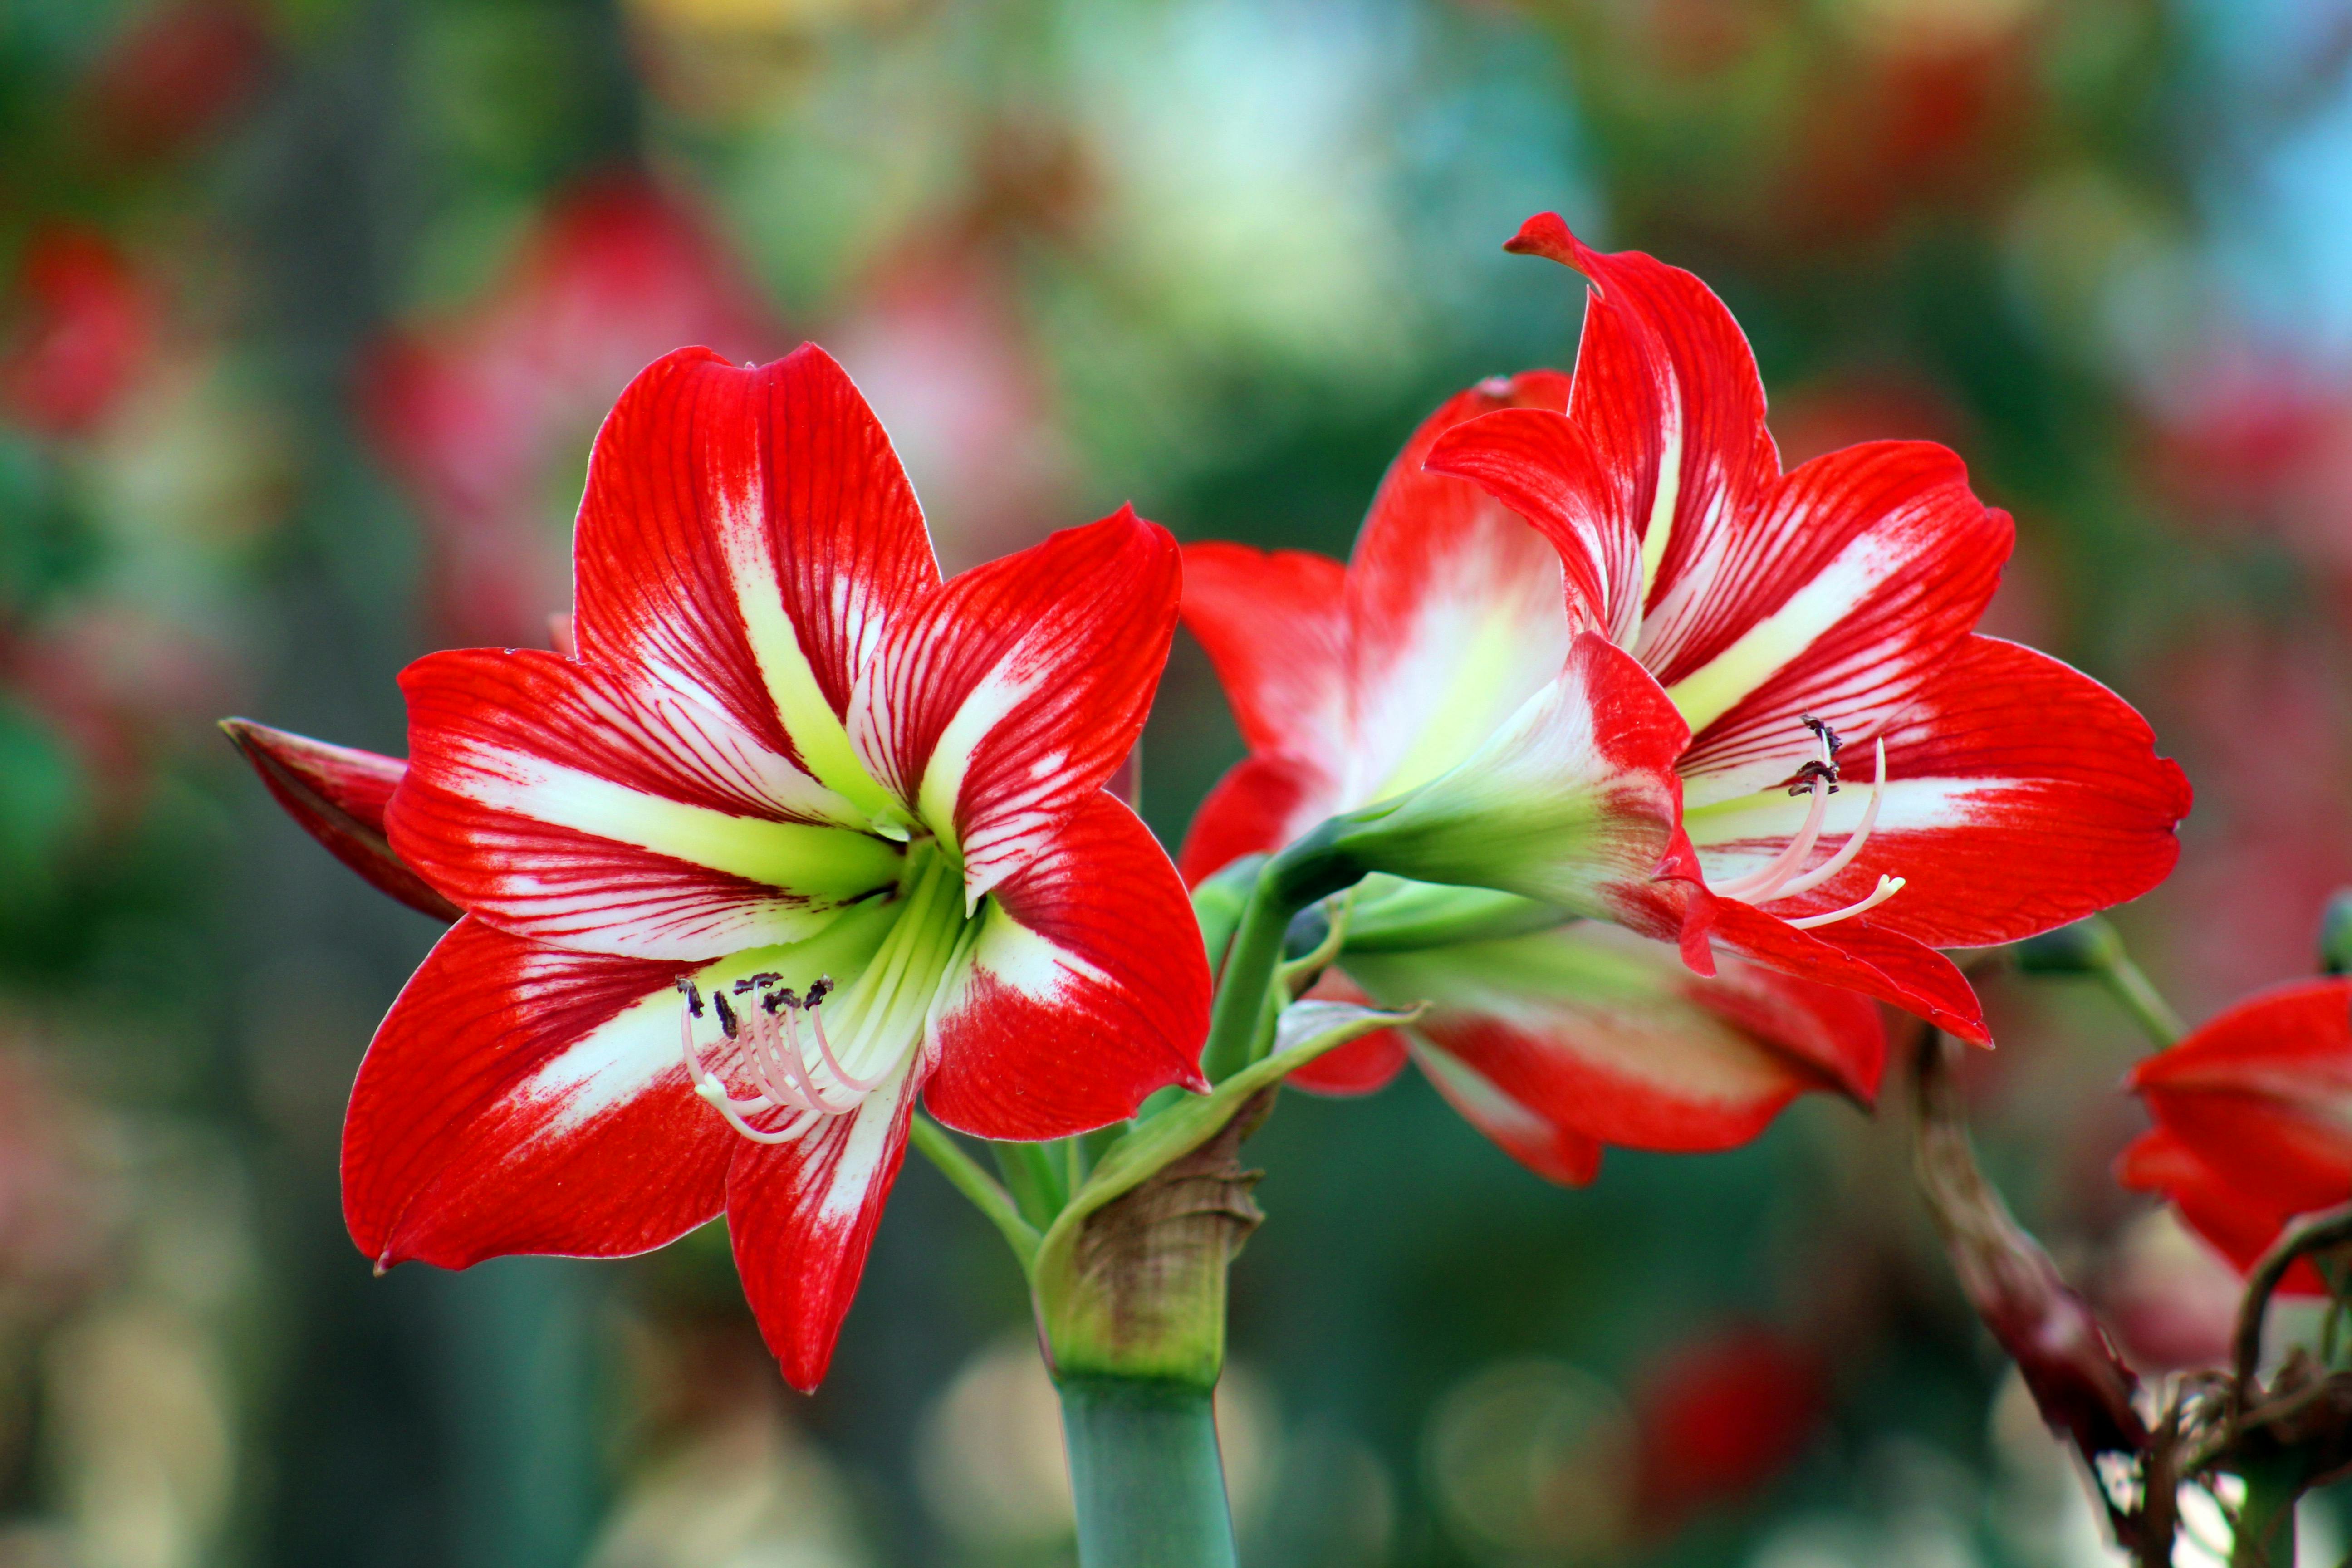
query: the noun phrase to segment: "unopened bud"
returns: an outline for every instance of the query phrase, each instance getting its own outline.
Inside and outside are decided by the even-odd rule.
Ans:
[[[2036,974],[2095,974],[2106,971],[2121,954],[2120,940],[2110,924],[2101,918],[2094,916],[2021,942],[2011,949],[2021,972]]]
[[[2331,896],[2325,907],[2319,930],[2318,955],[2321,973],[2330,975],[2343,975],[2352,972],[2352,888],[2339,889]]]

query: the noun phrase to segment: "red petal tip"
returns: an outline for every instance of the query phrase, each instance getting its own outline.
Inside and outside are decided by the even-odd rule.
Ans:
[[[1583,248],[1560,216],[1552,212],[1544,212],[1528,218],[1515,237],[1505,244],[1505,251],[1513,254],[1540,256],[1571,267],[1577,266]]]

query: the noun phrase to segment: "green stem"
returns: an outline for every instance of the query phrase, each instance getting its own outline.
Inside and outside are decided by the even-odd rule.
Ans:
[[[1024,1220],[1009,1194],[980,1167],[950,1133],[919,1111],[910,1120],[909,1141],[1001,1231],[1025,1269],[1040,1247],[1040,1232]]]
[[[2302,1489],[2302,1462],[2300,1457],[2290,1452],[2258,1464],[2247,1464],[2240,1469],[2246,1491],[2238,1510],[2230,1561],[2231,1568],[2294,1568],[2296,1561],[2295,1504]]]
[[[1076,1508],[1080,1568],[1234,1568],[1236,1557],[1210,1389],[1182,1384],[1105,1377],[1071,1377],[1059,1383]]]
[[[2103,984],[2157,1045],[2167,1047],[2179,1042],[2187,1034],[2186,1025],[2117,941],[2104,952],[2097,972]]]
[[[993,1142],[990,1145],[1004,1182],[1023,1218],[1042,1232],[1062,1210],[1068,1199],[1063,1163],[1046,1144],[1033,1142]]]
[[[1202,1056],[1202,1071],[1214,1083],[1248,1066],[1258,1039],[1291,917],[1307,904],[1360,881],[1362,871],[1349,857],[1332,847],[1333,824],[1326,823],[1268,861],[1257,879],[1222,971],[1209,1036]]]

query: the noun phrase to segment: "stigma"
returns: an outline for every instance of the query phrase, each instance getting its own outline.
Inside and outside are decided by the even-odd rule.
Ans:
[[[1830,795],[1837,793],[1843,782],[1837,758],[1845,742],[1826,722],[1805,713],[1800,720],[1814,735],[1821,754],[1804,762],[1787,786],[1789,795],[1810,795],[1810,804],[1802,826],[1780,854],[1761,869],[1710,886],[1711,892],[1759,906],[1807,892],[1831,879],[1853,861],[1873,832],[1885,799],[1885,750],[1883,737],[1874,742],[1874,776],[1863,815],[1843,846],[1817,866],[1805,866],[1820,837]],[[1839,922],[1877,907],[1902,890],[1906,881],[1899,876],[1882,875],[1871,894],[1842,909],[1785,921],[1793,929],[1810,930]]]
[[[731,990],[740,1002],[730,1002],[728,992],[715,987],[707,1000],[722,1038],[711,1043],[723,1052],[732,1051],[736,1076],[752,1093],[737,1097],[719,1073],[705,1064],[697,1038],[697,1022],[707,1015],[704,995],[692,979],[682,978],[676,983],[685,1003],[681,1012],[681,1050],[696,1094],[714,1107],[738,1133],[757,1143],[774,1144],[794,1141],[820,1123],[856,1110],[882,1078],[861,1079],[845,1068],[828,1035],[821,1008],[834,988],[830,976],[817,980],[804,996],[782,984],[778,974],[760,973],[734,982]]]

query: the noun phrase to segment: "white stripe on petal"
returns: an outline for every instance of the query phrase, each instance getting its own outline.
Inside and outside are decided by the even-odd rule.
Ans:
[[[774,560],[761,498],[757,492],[724,498],[717,534],[737,596],[751,649],[784,729],[814,776],[878,822],[896,818],[896,804],[859,762],[843,722],[823,693],[779,589],[779,563]],[[877,615],[866,624],[866,652],[878,642],[883,624]],[[847,588],[845,578],[836,580],[836,592]]]
[[[666,799],[591,773],[505,750],[460,742],[450,748],[470,770],[451,781],[452,786],[483,806],[646,849],[824,902],[847,900],[896,881],[901,858],[893,847],[870,835],[846,828],[742,816]]]
[[[1669,689],[1668,694],[1696,733],[1732,708],[1847,616],[1886,582],[1891,569],[1916,556],[1912,542],[1889,530],[1860,534],[1811,580],[1711,661]]]

